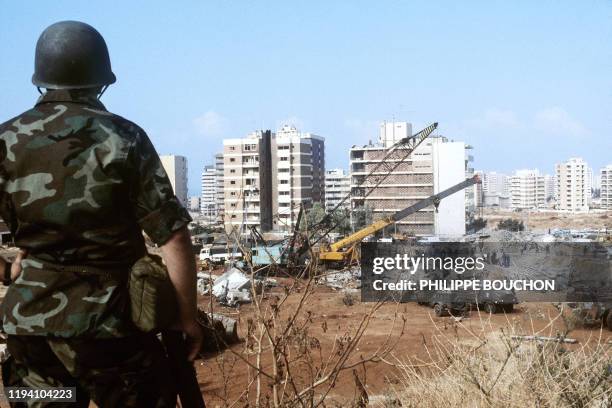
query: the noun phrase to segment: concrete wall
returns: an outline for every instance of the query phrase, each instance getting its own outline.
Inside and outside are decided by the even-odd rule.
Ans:
[[[441,143],[434,140],[432,154],[433,155],[434,175],[434,193],[438,193],[459,183],[465,180],[465,144],[462,142],[453,142]],[[460,236],[465,234],[465,194],[462,190],[442,200],[435,215],[436,235],[443,236]]]

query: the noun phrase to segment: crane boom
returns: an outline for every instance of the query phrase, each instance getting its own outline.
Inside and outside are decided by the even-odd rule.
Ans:
[[[431,205],[436,205],[443,199],[474,184],[480,182],[479,176],[475,175],[474,177],[467,179],[462,182],[447,189],[437,194],[433,195],[414,204],[389,216],[377,221],[370,225],[341,240],[330,245],[330,251],[336,252],[362,240],[366,237],[414,213]]]
[[[403,138],[387,149],[383,158],[377,162],[367,175],[363,176],[356,176],[356,186],[352,187],[350,192],[345,195],[316,225],[309,227],[314,230],[320,225],[325,225],[330,219],[332,214],[352,198],[364,199],[368,196],[397,168],[405,161],[415,149],[437,129],[439,123],[435,122],[413,135]],[[372,183],[372,185],[368,185],[366,190],[367,183]],[[315,235],[311,235],[311,239]]]

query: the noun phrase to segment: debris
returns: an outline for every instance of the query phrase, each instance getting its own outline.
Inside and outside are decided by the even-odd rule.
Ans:
[[[216,279],[212,287],[212,293],[221,304],[234,307],[242,303],[249,303],[252,301],[251,290],[253,281],[237,268],[232,268]],[[262,284],[261,280],[256,280],[256,293],[261,289]]]
[[[237,331],[237,321],[233,319],[220,314],[208,313],[201,309],[198,309],[198,320],[204,328],[204,341],[202,347],[202,351],[207,352],[214,351],[218,351],[229,345],[237,343],[240,341]]]
[[[215,280],[212,289],[212,293],[216,298],[225,297],[229,292],[247,290],[251,289],[251,280],[237,268],[232,268],[226,272]]]
[[[217,276],[201,272],[197,272],[197,292],[201,295],[205,295],[209,293],[212,285],[217,278]]]
[[[526,335],[512,335],[512,339],[524,340],[529,341],[547,341],[563,343],[567,343],[574,344],[578,342],[576,339],[560,337],[553,337]]]
[[[335,272],[330,272],[326,274],[322,277],[323,284],[334,289],[344,289],[355,288],[360,285],[361,271],[359,267],[354,267],[352,268]]]
[[[229,291],[223,296],[217,297],[220,304],[231,307],[235,307],[242,303],[248,303],[252,302],[251,292],[247,290],[242,290],[238,291]]]

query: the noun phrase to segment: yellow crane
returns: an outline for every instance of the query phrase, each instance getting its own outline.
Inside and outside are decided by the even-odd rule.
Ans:
[[[383,218],[350,235],[349,236],[329,245],[323,244],[318,251],[318,257],[321,262],[333,262],[346,263],[352,261],[356,255],[356,247],[364,238],[377,232],[388,226],[393,224],[414,213],[431,205],[433,205],[437,208],[441,200],[472,185],[480,182],[479,175],[475,176],[453,186],[437,194],[433,195],[391,215]]]

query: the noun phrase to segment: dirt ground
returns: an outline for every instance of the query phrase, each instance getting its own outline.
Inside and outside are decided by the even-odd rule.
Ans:
[[[376,313],[357,350],[357,355],[367,355],[375,351],[384,340],[393,324],[395,313],[406,318],[405,330],[393,353],[393,358],[405,362],[430,361],[426,347],[432,345],[434,336],[456,337],[469,341],[476,334],[481,334],[483,326],[491,334],[510,326],[519,327],[518,333],[554,336],[562,326],[561,320],[550,323],[558,313],[552,305],[536,303],[518,305],[512,314],[498,314],[490,316],[482,312],[473,312],[458,324],[452,317],[435,317],[429,307],[408,303],[399,305],[391,304],[385,305]],[[356,294],[356,302],[350,307],[343,302],[345,294],[327,287],[317,286],[305,310],[312,314],[311,335],[319,340],[324,355],[332,350],[336,337],[352,330],[373,304],[358,302],[360,294]],[[247,365],[240,361],[232,365],[235,360],[231,352],[227,350],[221,353],[208,355],[197,364],[198,379],[208,407],[222,406],[239,401],[235,406],[244,406],[245,401],[240,399],[249,383]],[[391,382],[397,383],[398,371],[391,365],[381,362],[367,364],[356,372],[371,398],[380,400]],[[355,398],[355,381],[353,372],[349,370],[341,375],[329,396],[329,406],[349,406]],[[582,329],[572,331],[570,337],[577,339],[579,343],[568,348],[610,341],[612,337],[612,332],[598,328]],[[247,304],[235,309],[215,305],[215,311],[239,320],[239,336],[243,336],[246,331],[246,323],[254,314],[254,305]],[[201,297],[200,301],[201,307],[210,307],[210,298]],[[243,352],[243,344],[233,345],[234,352]],[[297,297],[284,306],[290,308],[295,305]],[[270,369],[270,362],[264,362],[264,368]],[[224,365],[227,373],[224,378],[221,369]],[[281,292],[281,288],[276,288],[271,292]],[[393,335],[397,336],[401,333],[396,329]]]
[[[537,232],[545,232],[549,229],[559,228],[562,229],[576,229],[589,228],[598,229],[605,228],[612,229],[612,211],[602,212],[593,212],[582,214],[573,214],[551,211],[527,211],[515,212],[510,210],[490,209],[483,209],[482,217],[487,221],[488,228],[495,228],[500,220],[511,218],[523,221],[527,230],[533,230]]]

